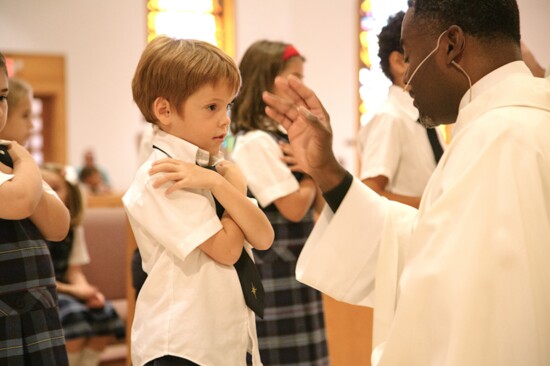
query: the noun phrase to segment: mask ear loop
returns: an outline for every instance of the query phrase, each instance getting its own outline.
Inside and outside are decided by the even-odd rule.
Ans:
[[[457,63],[454,60],[450,62],[463,73],[466,77],[468,81],[469,85],[469,103],[471,103],[472,99],[472,84],[471,79],[465,70]]]
[[[438,38],[436,47],[424,58],[414,71],[404,88],[404,91],[409,91],[410,87],[410,84],[414,77],[417,72],[420,68],[428,59],[431,56],[439,49],[440,41],[442,37],[447,31],[448,30],[446,30],[442,32]]]

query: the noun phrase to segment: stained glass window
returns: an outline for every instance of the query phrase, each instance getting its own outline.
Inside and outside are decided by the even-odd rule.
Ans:
[[[148,0],[147,4],[148,10],[147,18],[148,42],[158,35],[163,34],[176,38],[196,39],[205,41],[215,45],[222,49],[230,56],[234,56],[234,39],[233,0]],[[231,151],[234,144],[234,138],[229,132],[222,147],[225,152]]]
[[[382,0],[360,0],[360,21],[359,40],[360,44],[359,53],[360,62],[359,77],[360,113],[360,122],[362,126],[369,121],[380,104],[388,97],[386,92],[391,83],[383,73],[380,66],[380,61],[378,57],[378,40],[377,36],[380,32],[382,28],[387,22],[389,16],[394,14],[401,10],[407,11],[407,0],[396,0],[392,1]]]
[[[390,16],[400,11],[406,11],[408,7],[407,0],[396,0],[392,1],[382,0],[360,0],[360,27],[359,40],[360,44],[359,53],[360,63],[359,76],[360,114],[360,126],[364,125],[372,118],[374,113],[387,96],[385,92],[389,87],[391,83],[383,73],[380,66],[380,60],[378,56],[378,35]],[[452,125],[442,125],[440,128],[447,143],[450,142]]]
[[[232,1],[222,0],[148,0],[147,4],[148,10],[147,20],[148,36],[148,42],[160,34],[165,34],[172,37],[179,38],[200,39],[213,44],[221,48],[230,55],[233,55],[233,38]]]

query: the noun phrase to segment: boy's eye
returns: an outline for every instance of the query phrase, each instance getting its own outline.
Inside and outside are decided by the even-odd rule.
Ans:
[[[226,108],[228,111],[231,110],[234,104],[234,102],[229,103],[226,107]]]
[[[206,108],[211,111],[215,111],[217,108],[218,107],[214,104],[212,105],[210,105]]]
[[[7,96],[0,96],[0,101],[6,101],[7,100]]]

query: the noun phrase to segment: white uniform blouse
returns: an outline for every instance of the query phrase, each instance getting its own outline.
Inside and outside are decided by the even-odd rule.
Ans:
[[[272,203],[279,198],[284,197],[298,190],[300,185],[289,168],[281,159],[283,155],[281,150],[278,144],[272,136],[265,132],[260,130],[254,130],[238,136],[236,142],[231,158],[239,167],[247,179],[248,185],[250,190],[256,198],[261,206],[265,207]]]

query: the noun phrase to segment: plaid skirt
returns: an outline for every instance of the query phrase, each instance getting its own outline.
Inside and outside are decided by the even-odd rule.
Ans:
[[[108,301],[105,302],[105,306],[100,309],[90,309],[83,303],[74,297],[69,295],[60,293],[58,294],[59,314],[66,339],[87,338],[98,336],[112,335],[120,339],[125,337],[125,328],[124,323],[117,313],[112,304]]]
[[[68,364],[63,333],[59,319],[58,313],[54,274],[48,249],[42,237],[34,225],[28,220],[13,221],[0,219],[0,365],[7,366],[49,365],[64,366]]]
[[[279,365],[289,366],[298,365],[324,366],[329,364],[328,352],[326,340],[324,316],[322,297],[320,292],[297,281],[295,275],[297,260],[305,242],[313,226],[312,215],[307,215],[300,223],[293,223],[282,217],[274,207],[270,206],[264,210],[275,231],[275,240],[271,248],[266,251],[254,251],[255,258],[265,291],[265,308],[264,319],[256,318],[261,359],[264,365],[268,366]]]

